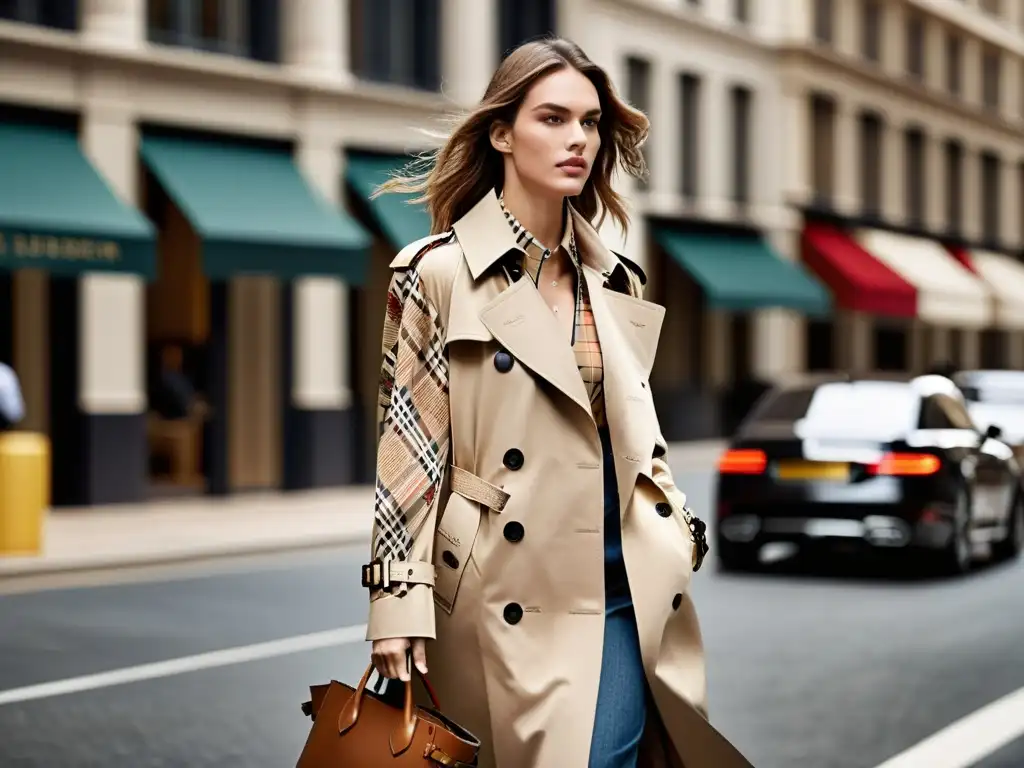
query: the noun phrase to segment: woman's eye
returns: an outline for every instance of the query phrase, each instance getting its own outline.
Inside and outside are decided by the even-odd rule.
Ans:
[[[598,127],[598,120],[590,118],[583,121],[585,126],[590,127]]]
[[[550,115],[545,118],[545,122],[554,123],[561,123],[561,118],[556,115]]]

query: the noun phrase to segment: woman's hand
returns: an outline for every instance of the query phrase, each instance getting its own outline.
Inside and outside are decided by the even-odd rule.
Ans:
[[[427,674],[424,638],[387,638],[373,641],[371,655],[372,662],[378,673],[383,677],[405,681],[410,680],[410,671],[408,667],[407,655],[411,646],[413,662],[421,674]]]

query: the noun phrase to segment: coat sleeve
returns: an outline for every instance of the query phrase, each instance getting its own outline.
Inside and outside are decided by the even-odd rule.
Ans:
[[[380,436],[378,447],[371,557],[382,571],[391,575],[391,586],[386,589],[371,589],[367,640],[399,637],[435,637],[432,552],[440,488],[448,458],[450,435],[448,380],[448,362],[444,346],[444,329],[434,304],[424,290],[419,271],[414,267],[395,272],[389,288],[382,346],[383,355],[378,406]],[[406,573],[417,577],[404,580]]]

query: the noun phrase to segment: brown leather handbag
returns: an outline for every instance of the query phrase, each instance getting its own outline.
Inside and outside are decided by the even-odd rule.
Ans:
[[[313,719],[313,725],[297,764],[296,768],[436,768],[472,768],[476,766],[480,743],[476,737],[441,714],[435,693],[426,677],[420,676],[432,702],[432,709],[414,705],[412,679],[405,684],[404,706],[399,708],[388,703],[382,696],[366,688],[373,668],[370,664],[356,688],[336,681],[311,687],[311,700],[302,705],[302,711]]]

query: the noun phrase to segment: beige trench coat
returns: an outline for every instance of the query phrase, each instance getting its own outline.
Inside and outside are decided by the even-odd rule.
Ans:
[[[420,309],[425,299],[447,352],[450,429],[445,481],[399,524],[408,535],[405,559],[386,568],[393,579],[409,578],[386,591],[372,590],[367,639],[412,636],[435,638],[426,645],[429,674],[445,713],[481,738],[480,768],[586,768],[597,701],[604,628],[604,567],[602,447],[573,351],[531,280],[509,281],[496,265],[516,244],[495,195],[488,194],[454,226],[454,232],[409,245],[392,262],[396,282],[414,271]],[[705,720],[705,668],[698,620],[689,593],[693,545],[683,513],[685,495],[673,484],[648,382],[663,319],[663,308],[638,297],[640,281],[602,244],[592,226],[573,210],[574,224],[604,359],[606,407],[621,503],[622,546],[633,597],[645,671],[657,709],[648,718],[641,767],[744,768],[750,764]],[[384,432],[380,452],[374,555],[396,524],[381,507],[381,488],[410,478]],[[382,409],[428,375],[415,367],[432,355],[406,354]],[[409,340],[404,329],[394,341],[385,340],[385,362]],[[625,278],[628,294],[605,287],[611,276]],[[505,461],[510,448],[522,452],[521,466]],[[513,365],[503,372],[495,357],[510,353]]]

